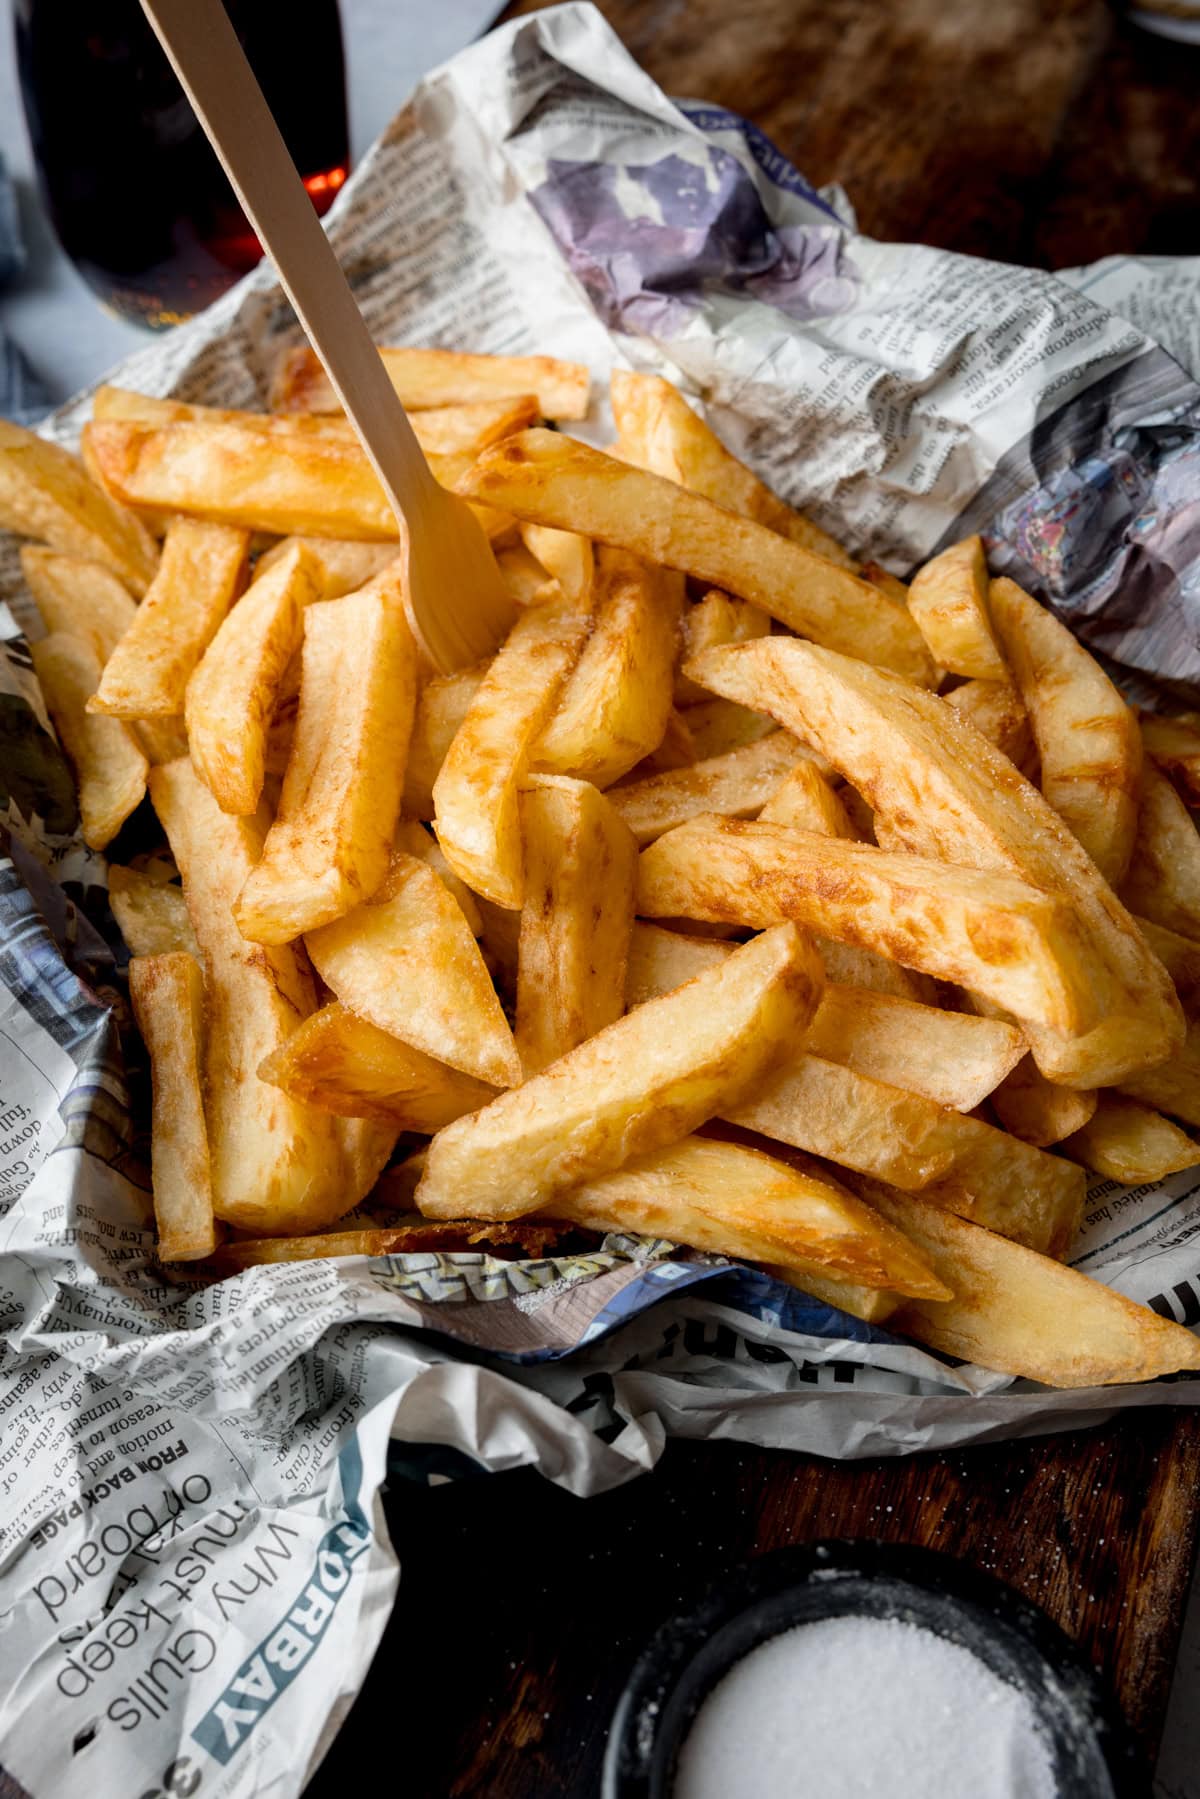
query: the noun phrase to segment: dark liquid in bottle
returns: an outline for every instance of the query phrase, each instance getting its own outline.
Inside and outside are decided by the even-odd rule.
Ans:
[[[259,244],[136,0],[15,0],[18,63],[28,123],[45,199],[64,249],[97,294],[116,312],[157,329],[178,323],[218,297],[262,256]],[[348,141],[343,52],[337,0],[226,0],[229,13],[318,213],[327,211],[348,173]]]

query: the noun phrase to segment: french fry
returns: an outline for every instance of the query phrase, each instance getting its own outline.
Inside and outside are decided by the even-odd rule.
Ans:
[[[834,984],[828,980],[799,1055],[811,1053],[924,1097],[937,1105],[967,1112],[979,1106],[1020,1061],[1025,1048],[1022,1032],[1004,1021],[951,1012],[860,987]],[[671,990],[732,954],[731,945],[665,930],[638,920],[631,935],[625,1001],[631,1007]]]
[[[886,956],[874,953],[855,944],[819,937],[815,940],[829,981],[893,995],[919,1003],[932,1004],[936,997],[936,989],[930,978],[903,967]]]
[[[281,1237],[230,1241],[220,1246],[213,1261],[216,1272],[232,1275],[254,1266],[320,1259],[338,1259],[353,1256],[380,1256],[495,1248],[515,1248],[521,1255],[538,1258],[549,1253],[570,1227],[546,1220],[524,1219],[507,1224],[474,1220],[430,1221],[417,1218],[391,1226],[363,1228],[298,1237]]]
[[[109,864],[108,885],[110,906],[126,943],[133,956],[140,958],[159,958],[182,952],[198,959],[199,951],[181,887],[156,881],[135,869]]]
[[[1174,984],[1186,1015],[1192,1018],[1200,1005],[1200,942],[1135,914],[1134,921],[1153,952],[1166,969]]]
[[[673,673],[684,587],[680,577],[609,549],[599,554],[593,595],[594,619],[591,633],[532,752],[532,766],[543,772],[571,775],[607,788],[662,744],[670,716]]]
[[[824,835],[857,842],[861,836],[843,803],[828,782],[817,763],[805,756],[784,775],[758,814],[760,821],[792,826]]]
[[[1143,712],[1141,719],[1141,732],[1144,751],[1159,769],[1184,782],[1194,801],[1200,800],[1200,716],[1194,713],[1171,717]]]
[[[558,583],[523,542],[519,541],[497,548],[494,552],[497,565],[505,589],[514,605],[522,609],[548,603],[561,603],[564,596]]]
[[[292,947],[266,948],[248,943],[236,928],[232,906],[260,852],[264,833],[261,821],[225,815],[187,760],[155,767],[150,776],[150,793],[182,875],[185,895],[204,967],[207,1011],[204,1080],[215,1215],[241,1229],[274,1236],[327,1225],[354,1207],[371,1185],[392,1147],[387,1133],[379,1139],[374,1157],[363,1158],[361,1137],[346,1135],[341,1121],[298,1104],[279,1089],[257,1078],[257,1069],[314,1009],[314,983]]]
[[[30,646],[33,663],[55,730],[76,772],[82,835],[90,848],[102,850],[114,837],[145,795],[148,763],[126,726],[119,721],[88,714],[87,702],[100,680],[100,665],[91,641],[58,631]]]
[[[524,902],[524,879],[518,792],[534,746],[587,633],[588,615],[569,607],[541,607],[521,615],[476,689],[433,783],[435,825],[439,842],[452,868],[473,890],[496,903],[516,909]]]
[[[607,799],[592,784],[559,777],[532,777],[521,797],[521,825],[525,850],[526,894],[521,916],[515,1038],[526,1079],[622,1016],[625,1003],[625,972],[632,921],[637,855],[633,838]]]
[[[129,964],[129,986],[134,1015],[150,1056],[152,1081],[152,1156],[153,1196],[160,1259],[167,1262],[194,1260],[212,1254],[216,1243],[209,1151],[201,1091],[202,1048],[204,1029],[203,980],[198,962],[189,954],[177,952],[147,957],[135,956]]]
[[[671,1146],[641,1157],[618,1170],[559,1195],[553,1203],[554,1216],[598,1231],[630,1231],[688,1243],[699,1249],[752,1262],[792,1265],[804,1273],[813,1268],[847,1281],[928,1297],[949,1298],[949,1292],[899,1232],[885,1225],[879,1214],[834,1180],[803,1174],[762,1152],[734,1143],[690,1136]]]
[[[575,533],[527,523],[519,529],[523,544],[557,584],[564,598],[573,604],[581,606],[588,602],[594,574],[594,548],[587,538]]]
[[[158,570],[145,598],[106,663],[99,688],[88,709],[124,718],[176,717],[182,713],[188,681],[244,584],[249,533],[241,529],[178,517],[167,528]]]
[[[1092,656],[1073,634],[1010,579],[991,583],[991,614],[1028,714],[1040,757],[1042,794],[1076,836],[1109,883],[1117,887],[1123,879],[1133,850],[1142,748],[1136,716]]]
[[[427,863],[397,850],[386,879],[369,901],[305,936],[306,950],[325,984],[343,1004],[374,1025],[453,1068],[495,1087],[513,1085],[521,1080],[521,1062],[482,957],[461,908]]]
[[[258,1070],[259,1079],[277,1086],[297,1101],[338,1115],[391,1121],[401,1130],[428,1133],[489,1102],[496,1090],[383,1031],[337,1002],[330,1002],[304,1020],[280,1046],[264,1059]]]
[[[1200,1368],[1200,1340],[1186,1329],[1072,1269],[936,1207],[921,1198],[872,1184],[855,1183],[861,1193],[916,1244],[954,1295],[947,1301],[905,1301],[889,1320],[889,1327],[946,1354],[1054,1387],[1071,1388],[1150,1380],[1168,1372]]]
[[[132,594],[141,598],[153,577],[158,556],[152,540],[139,520],[90,478],[78,457],[10,421],[0,419],[0,527],[46,542],[53,550],[98,562],[115,574]]]
[[[878,588],[898,603],[907,606],[909,590],[908,586],[876,561],[872,560],[863,564],[857,571],[862,578]]]
[[[1124,1078],[1120,1083],[1120,1091],[1129,1097],[1176,1117],[1190,1125],[1200,1127],[1200,1024],[1189,1022],[1185,1042],[1175,1054],[1155,1067]]]
[[[700,813],[743,818],[756,814],[776,790],[782,776],[799,762],[809,759],[810,753],[788,733],[777,731],[751,744],[679,770],[658,774],[611,789],[609,798],[641,847]]]
[[[462,724],[490,664],[479,664],[446,676],[429,678],[419,689],[405,772],[402,806],[405,816],[430,822],[434,816],[433,786],[452,742]]]
[[[1024,1060],[991,1095],[991,1103],[998,1119],[1006,1130],[1025,1141],[1043,1149],[1062,1142],[1084,1126],[1095,1112],[1097,1101],[1096,1091],[1067,1088],[1048,1081],[1030,1057]]]
[[[695,749],[690,760],[703,760],[757,740],[777,729],[776,720],[720,697],[687,707],[683,720]]]
[[[245,817],[255,813],[264,781],[267,733],[281,680],[302,638],[304,609],[317,599],[317,579],[307,551],[299,544],[264,575],[258,577],[222,623],[189,680],[186,692],[185,715],[192,763],[224,811]]]
[[[691,671],[729,698],[755,703],[821,751],[864,796],[886,828],[890,847],[1018,876],[1069,903],[1085,931],[1101,1022],[1088,1027],[1035,1029],[1030,1040],[1041,1072],[1061,1084],[1088,1088],[1122,1083],[1126,1075],[1161,1061],[1179,1045],[1183,1022],[1174,988],[1121,904],[1063,821],[1006,759],[947,704],[883,673],[809,644],[776,637],[708,652]]]
[[[552,431],[531,429],[490,447],[458,483],[460,494],[529,521],[580,531],[593,539],[674,568],[756,604],[794,630],[896,670],[914,682],[932,681],[932,663],[910,614],[848,571],[767,528],[670,482]]]
[[[699,928],[692,920],[692,933],[678,929],[668,930],[639,919],[635,925],[630,954],[630,974],[627,981],[627,1004],[632,1005],[693,977],[717,958],[707,953],[716,939],[714,934],[734,927],[709,926],[710,936],[697,935]],[[863,988],[920,1003],[931,997],[925,990],[925,977],[916,976],[897,964],[854,945],[819,938],[814,940],[829,982]],[[718,951],[731,947],[717,942]],[[644,984],[653,979],[655,987]]]
[[[299,712],[277,812],[262,853],[234,907],[239,929],[254,942],[283,943],[336,919],[373,894],[387,874],[416,695],[417,651],[404,611],[401,575],[387,570],[357,594],[311,604],[303,615],[304,640]]]
[[[692,736],[683,714],[671,707],[661,742],[642,759],[619,784],[689,766],[698,759]]]
[[[1100,1175],[1130,1186],[1159,1181],[1174,1173],[1200,1164],[1200,1146],[1180,1128],[1149,1107],[1110,1093],[1103,1093],[1093,1118],[1063,1143],[1063,1152]]]
[[[168,717],[136,719],[127,721],[134,738],[139,744],[151,765],[177,760],[188,753],[185,723],[183,715],[173,715]]]
[[[451,869],[435,837],[417,821],[401,819],[397,823],[392,847],[426,862],[435,872],[456,900],[474,936],[478,939],[483,933],[483,923],[479,900]]]
[[[21,568],[48,634],[67,632],[92,642],[102,667],[137,613],[137,606],[116,576],[100,563],[28,544],[21,549]]]
[[[559,1194],[679,1139],[749,1091],[808,1022],[819,999],[823,976],[814,952],[794,926],[765,933],[675,993],[639,1007],[481,1111],[446,1127],[432,1142],[416,1198],[419,1209],[429,1216],[473,1215],[507,1217],[547,1208]]]
[[[255,576],[261,576],[286,556],[297,542],[304,547],[312,561],[320,600],[336,599],[357,591],[390,565],[398,555],[398,546],[388,543],[374,543],[315,536],[290,536],[281,539],[259,557],[255,567]]]
[[[1008,680],[996,681],[968,680],[944,696],[947,703],[965,715],[978,731],[1016,766],[1024,768],[1032,746],[1032,735],[1028,715],[1017,688]]]
[[[388,375],[406,409],[413,412],[450,406],[464,406],[534,394],[541,415],[551,420],[571,421],[587,416],[591,378],[586,366],[546,356],[515,357],[462,353],[448,349],[386,348],[379,350]],[[288,352],[279,365],[272,388],[271,405],[277,411],[323,413],[338,412],[340,406],[320,362],[307,344]]]
[[[1167,777],[1152,765],[1144,769],[1135,840],[1128,873],[1119,891],[1126,906],[1156,923],[1190,938],[1200,937],[1200,835],[1188,809]]]
[[[771,623],[769,616],[757,607],[712,589],[697,603],[685,609],[683,620],[683,659],[723,644],[746,641],[769,634]],[[674,692],[675,704],[682,706],[705,702],[709,697],[706,691],[677,669]]]
[[[1089,1030],[1099,1016],[1085,941],[1067,902],[1015,878],[882,850],[784,826],[701,815],[654,841],[640,856],[637,907],[643,916],[693,918],[760,928],[790,918],[819,933],[881,953],[938,978],[973,987],[1017,1016],[1063,1032]]]
[[[664,477],[772,529],[811,552],[845,567],[852,561],[832,537],[778,497],[725,446],[670,382],[655,376],[615,368],[610,382],[613,413],[624,455],[637,466]]]
[[[875,1289],[837,1279],[814,1268],[803,1268],[797,1263],[791,1266],[763,1264],[764,1272],[829,1306],[869,1323],[884,1323],[899,1308],[900,1296],[886,1289]]]
[[[988,572],[981,539],[976,535],[957,543],[933,558],[916,573],[908,588],[907,604],[937,664],[954,673],[982,680],[1006,682],[1009,674],[989,617]]]

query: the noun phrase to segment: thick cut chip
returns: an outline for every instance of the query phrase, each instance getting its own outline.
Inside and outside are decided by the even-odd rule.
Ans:
[[[433,787],[451,744],[463,722],[490,664],[482,663],[446,676],[435,676],[425,681],[418,694],[406,766],[402,809],[407,817],[430,822],[434,816]]]
[[[0,527],[43,541],[56,551],[101,563],[114,573],[129,591],[141,598],[152,580],[158,556],[155,545],[139,519],[91,479],[77,456],[12,422],[0,418]]]
[[[667,723],[661,742],[640,761],[625,779],[630,781],[651,775],[689,766],[698,759],[691,733],[682,713],[672,708],[668,716]]]
[[[1153,952],[1167,970],[1175,986],[1186,1015],[1192,1018],[1200,1005],[1200,942],[1135,914],[1134,920]]]
[[[106,663],[101,683],[89,709],[127,718],[181,715],[189,678],[220,627],[243,584],[249,540],[246,530],[179,517],[168,526],[158,570],[143,602]]]
[[[1041,1071],[1062,1084],[1085,1088],[1122,1083],[1125,1075],[1163,1060],[1181,1042],[1183,1019],[1170,979],[1084,849],[1043,797],[952,706],[884,673],[812,645],[776,637],[708,652],[691,671],[730,698],[758,705],[820,750],[866,798],[887,831],[889,847],[1014,875],[1063,898],[1077,912],[1085,934],[1101,1022],[1082,1030],[1035,1029],[1031,1043]]]
[[[1189,1331],[1084,1275],[915,1197],[874,1184],[857,1183],[860,1192],[920,1248],[954,1296],[949,1301],[905,1301],[888,1326],[941,1352],[1004,1373],[1065,1389],[1150,1380],[1181,1369],[1200,1369],[1200,1340]]]
[[[1185,1042],[1175,1054],[1155,1067],[1122,1080],[1119,1089],[1130,1097],[1178,1118],[1190,1125],[1200,1127],[1200,1024],[1189,1021]]]
[[[875,1289],[837,1279],[814,1267],[806,1269],[796,1263],[790,1266],[780,1264],[764,1266],[764,1272],[826,1305],[869,1323],[885,1323],[900,1305],[900,1296],[887,1289]]]
[[[506,591],[513,604],[523,610],[528,607],[563,601],[563,592],[558,583],[523,542],[519,541],[495,549],[495,559]]]
[[[631,770],[662,743],[671,713],[673,674],[684,588],[680,576],[608,549],[597,557],[593,627],[583,650],[534,749],[532,765],[545,772],[572,775],[605,788]]]
[[[981,539],[976,535],[950,547],[927,563],[915,574],[908,590],[908,606],[923,635],[935,662],[945,669],[967,677],[1000,682],[1008,680],[1008,672],[993,631],[988,610],[988,572]]]
[[[623,1015],[625,1001],[625,972],[632,921],[637,855],[633,838],[604,795],[589,783],[545,776],[533,777],[521,797],[521,820],[525,851],[526,893],[521,917],[515,1036],[525,1076],[532,1075]]]
[[[177,760],[188,753],[185,723],[182,714],[169,717],[129,720],[129,726],[151,765]]]
[[[136,605],[118,578],[100,563],[27,544],[21,551],[22,572],[36,603],[47,633],[67,632],[91,641],[103,666],[137,613]]]
[[[1134,839],[1142,748],[1136,715],[1092,656],[1064,625],[1009,579],[999,579],[991,587],[992,616],[1029,717],[1040,758],[1042,794],[1076,836],[1111,886],[1119,885],[1129,865]]]
[[[359,593],[310,605],[305,612],[300,708],[277,810],[260,859],[239,897],[235,913],[242,933],[254,941],[280,944],[336,919],[373,893],[387,874],[399,805],[416,691],[417,651],[405,615],[400,573],[388,570]]]
[[[522,614],[476,689],[433,784],[435,826],[439,842],[452,868],[474,891],[500,905],[519,909],[525,896],[518,790],[532,751],[589,628],[587,614],[569,607],[542,607]]]
[[[593,580],[595,558],[592,544],[587,538],[575,533],[527,523],[519,531],[524,545],[552,579],[556,581],[564,598],[576,605],[587,604]]]
[[[1135,843],[1128,873],[1120,889],[1121,899],[1132,910],[1185,937],[1200,938],[1200,835],[1188,809],[1168,778],[1151,765],[1143,773]]]
[[[259,1066],[259,1077],[288,1093],[294,1100],[338,1115],[390,1121],[402,1130],[431,1134],[457,1118],[486,1104],[495,1094],[495,1088],[456,1070],[376,1027],[335,1001],[312,1014]]]
[[[1102,1093],[1094,1117],[1061,1145],[1064,1152],[1096,1173],[1130,1186],[1156,1182],[1175,1172],[1200,1164],[1200,1146],[1176,1125],[1151,1108],[1111,1093]]]
[[[515,435],[485,452],[457,487],[466,496],[531,521],[584,532],[587,536],[688,574],[756,604],[795,631],[895,670],[912,681],[931,682],[934,668],[910,614],[846,569],[758,524],[672,482],[551,431],[533,430]]]
[[[398,555],[397,546],[317,536],[290,536],[281,539],[260,557],[255,568],[256,575],[262,575],[286,556],[293,545],[302,544],[312,560],[320,599],[334,599],[359,590],[394,561]]]
[[[224,811],[246,817],[258,808],[265,772],[267,732],[284,674],[303,637],[303,610],[317,599],[316,575],[306,550],[299,545],[265,574],[258,577],[222,624],[188,682],[185,715],[192,763]]]
[[[1008,680],[968,680],[944,696],[947,703],[965,715],[978,731],[1016,766],[1024,768],[1032,746],[1032,735],[1028,715],[1017,688]]]
[[[132,956],[144,958],[160,957],[180,951],[198,958],[199,952],[181,887],[157,881],[137,869],[110,864],[108,870],[109,904]]]
[[[992,1107],[1002,1126],[1015,1136],[1038,1147],[1045,1148],[1063,1141],[1086,1124],[1097,1108],[1096,1091],[1068,1088],[1048,1081],[1031,1057],[1026,1057],[991,1095]]]
[[[183,878],[185,896],[204,965],[207,1008],[205,1088],[215,1214],[240,1229],[273,1235],[322,1227],[353,1208],[374,1183],[395,1139],[391,1126],[374,1144],[365,1143],[357,1120],[353,1134],[341,1122],[298,1103],[257,1076],[259,1064],[281,1046],[314,1007],[313,982],[305,964],[290,946],[272,949],[248,943],[236,928],[232,906],[261,850],[264,829],[259,821],[224,815],[188,761],[156,767],[150,775],[151,796]]]
[[[574,1227],[546,1220],[526,1219],[507,1224],[475,1220],[432,1221],[413,1217],[395,1225],[326,1232],[310,1236],[238,1240],[222,1244],[214,1259],[214,1268],[224,1275],[260,1265],[355,1256],[371,1257],[495,1247],[513,1247],[526,1257],[539,1258],[549,1254]]]
[[[716,698],[688,707],[682,717],[694,747],[691,760],[706,759],[756,740],[778,729],[775,719],[724,699]]]
[[[541,415],[552,420],[576,420],[587,416],[591,378],[585,365],[544,356],[514,357],[464,353],[444,349],[384,348],[379,351],[390,379],[406,409],[416,412],[440,407],[473,405],[534,394]],[[308,344],[289,351],[281,362],[272,387],[271,405],[277,410],[287,412],[336,413],[341,407],[321,364]]]
[[[30,646],[33,663],[54,727],[76,773],[83,840],[93,849],[103,849],[114,837],[145,795],[148,762],[126,725],[117,720],[89,714],[86,704],[100,681],[100,664],[92,642],[67,632],[57,632]]]
[[[1173,717],[1144,713],[1141,719],[1141,732],[1144,751],[1158,767],[1183,782],[1190,791],[1193,801],[1200,800],[1200,716],[1194,713]]]
[[[790,918],[817,932],[880,953],[936,977],[972,987],[1016,1015],[1064,1032],[1089,1029],[1098,1015],[1085,943],[1072,909],[1063,900],[1020,880],[914,856],[899,855],[789,827],[702,815],[659,838],[641,853],[637,909],[643,916],[691,918],[760,928]]]
[[[712,588],[699,602],[685,610],[683,621],[683,659],[724,644],[747,641],[770,634],[770,617],[757,607]],[[706,691],[677,669],[674,690],[675,703],[681,706],[704,702],[709,698]]]
[[[483,933],[483,920],[478,899],[451,869],[434,836],[421,824],[413,820],[400,819],[397,823],[393,844],[394,849],[415,856],[432,867],[459,905],[474,936],[478,939]]]
[[[854,841],[860,840],[860,833],[843,804],[814,760],[809,760],[807,754],[781,780],[760,811],[759,818],[764,822],[788,825],[824,835]]]
[[[894,995],[921,1003],[934,1004],[936,999],[936,986],[930,978],[903,967],[890,959],[856,945],[818,937],[816,943],[829,981]]]
[[[322,980],[343,1004],[384,1031],[481,1082],[508,1087],[521,1080],[520,1058],[481,954],[462,910],[431,867],[417,858],[397,850],[386,880],[369,901],[306,936],[306,947]]]
[[[131,959],[128,984],[134,1015],[151,1060],[152,1094],[152,1165],[153,1195],[160,1259],[169,1262],[197,1259],[211,1254],[216,1243],[210,1161],[201,1085],[204,1026],[203,980],[198,962],[189,954],[179,952]]]
[[[678,389],[661,377],[617,369],[611,376],[611,394],[614,417],[624,458],[772,529],[806,549],[842,566],[850,566],[851,559],[832,537],[778,497],[724,445],[708,425],[692,409]]]
[[[430,1216],[472,1215],[506,1217],[549,1207],[557,1195],[687,1135],[724,1106],[743,1099],[806,1027],[818,1002],[824,978],[815,952],[794,926],[768,932],[742,947],[724,963],[671,994],[637,1008],[471,1118],[457,1121],[434,1138],[417,1195],[418,1208]]]
[[[778,787],[781,777],[797,763],[809,759],[810,753],[788,733],[777,731],[751,744],[679,770],[658,774],[612,789],[611,801],[642,847],[700,813],[745,818],[757,813]]]
[[[923,1297],[949,1297],[949,1293],[899,1231],[882,1226],[880,1215],[833,1179],[804,1174],[759,1151],[739,1144],[690,1135],[668,1148],[641,1157],[617,1171],[570,1190],[553,1201],[553,1215],[595,1230],[630,1231],[680,1242],[702,1250],[754,1262],[793,1265],[802,1273],[813,1267],[845,1280]]]

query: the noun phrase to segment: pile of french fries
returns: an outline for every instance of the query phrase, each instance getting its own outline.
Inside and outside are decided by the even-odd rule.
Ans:
[[[148,795],[166,844],[110,868],[111,904],[129,945],[131,1002],[152,1062],[154,1198],[162,1259],[228,1271],[267,1261],[477,1242],[542,1248],[573,1231],[642,1233],[749,1262],[830,1304],[958,1358],[1060,1387],[1140,1380],[1200,1365],[1197,1337],[1066,1266],[1092,1172],[1135,1185],[1199,1164],[1200,841],[1186,801],[1200,794],[1200,719],[1138,717],[1075,637],[1011,580],[990,578],[978,537],[937,554],[907,586],[847,550],[765,488],[663,379],[621,371],[611,378],[617,440],[606,453],[548,427],[585,416],[589,373],[562,361],[396,348],[383,354],[436,475],[477,510],[513,604],[514,625],[492,662],[444,676],[423,667],[406,619],[397,525],[313,355],[287,358],[268,414],[223,411],[101,388],[79,459],[12,426],[0,426],[0,523],[28,537],[23,571],[47,629],[32,651],[50,714],[77,773],[84,838],[104,849]]]

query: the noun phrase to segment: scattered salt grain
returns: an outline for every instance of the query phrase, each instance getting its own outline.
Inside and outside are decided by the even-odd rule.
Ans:
[[[897,1793],[919,1793],[943,1799],[1054,1799],[1056,1788],[1049,1751],[1027,1696],[994,1674],[975,1654],[921,1627],[898,1620],[843,1617],[792,1628],[751,1651],[718,1683],[702,1705],[681,1750],[671,1799],[802,1799],[818,1792],[825,1799],[894,1799]]]

